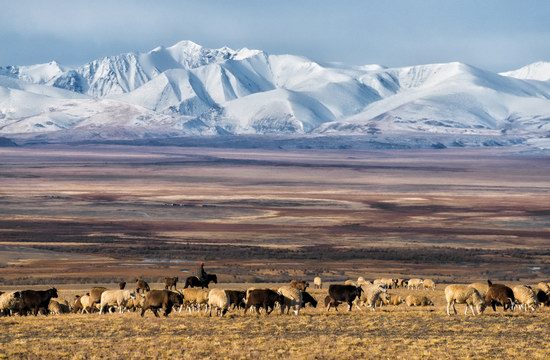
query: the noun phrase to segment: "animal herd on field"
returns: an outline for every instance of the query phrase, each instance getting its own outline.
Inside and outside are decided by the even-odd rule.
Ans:
[[[177,290],[178,277],[165,277],[165,289],[152,289],[144,279],[135,279],[135,290],[126,290],[126,282],[121,282],[118,289],[108,289],[104,287],[94,287],[84,295],[77,295],[71,302],[56,300],[58,294],[55,288],[43,291],[31,290],[0,292],[0,315],[7,316],[18,314],[22,316],[43,314],[86,313],[98,312],[101,314],[114,312],[141,311],[141,317],[149,310],[158,318],[160,309],[166,317],[173,311],[206,312],[211,316],[214,309],[217,316],[224,316],[228,311],[242,309],[245,315],[252,308],[258,315],[262,310],[267,316],[278,307],[282,313],[299,315],[301,309],[307,306],[317,307],[319,301],[307,291],[310,282],[294,280],[276,290],[272,289],[251,287],[245,291],[215,288],[208,290],[209,282],[217,283],[217,276],[210,274],[208,278],[201,282],[195,277],[187,278],[183,290]],[[474,283],[467,285],[447,285],[444,291],[447,315],[457,314],[455,304],[465,304],[465,315],[470,310],[473,315],[481,315],[489,305],[495,312],[497,306],[502,306],[504,311],[518,308],[523,311],[535,311],[542,306],[550,306],[550,282],[540,282],[536,286],[518,285],[511,288],[503,284],[495,284],[488,279],[487,283]],[[346,304],[349,312],[354,307],[360,310],[369,308],[373,311],[377,308],[390,305],[397,306],[404,304],[408,306],[434,306],[433,301],[426,295],[413,292],[404,298],[387,291],[396,288],[435,290],[436,284],[432,279],[400,279],[386,278],[369,281],[360,276],[356,281],[347,280],[344,284],[331,284],[328,288],[328,294],[324,299],[325,308],[329,311],[333,308],[337,311],[339,305]],[[322,289],[323,283],[320,277],[315,277],[313,283],[315,289]]]

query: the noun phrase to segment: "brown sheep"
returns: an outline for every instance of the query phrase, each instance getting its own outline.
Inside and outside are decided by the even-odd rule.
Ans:
[[[176,276],[177,277],[165,277],[165,289],[167,290],[171,290],[172,288],[175,290],[177,290],[177,283],[179,280],[180,279]]]
[[[485,301],[487,305],[491,305],[494,311],[496,311],[496,306],[503,306],[504,312],[508,309],[514,310],[515,304],[515,298],[513,290],[507,286],[500,284],[494,284],[488,279],[488,285],[489,287],[487,292],[485,295]]]
[[[289,283],[291,287],[301,291],[306,291],[309,286],[309,282],[302,280],[303,281],[293,280]]]
[[[327,295],[324,300],[325,306],[328,312],[333,306],[335,309],[335,311],[339,311],[337,309],[341,302],[333,300],[330,296]]]
[[[136,293],[142,293],[149,292],[150,290],[150,288],[148,284],[145,280],[136,278],[135,280],[136,284]]]
[[[107,288],[103,287],[95,287],[90,290],[89,296],[90,312],[92,312],[96,309],[96,304],[100,304],[101,300],[101,296],[103,292],[107,290]]]

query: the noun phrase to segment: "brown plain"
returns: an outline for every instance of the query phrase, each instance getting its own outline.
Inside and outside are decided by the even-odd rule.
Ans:
[[[52,146],[0,149],[0,277],[4,284],[25,284],[103,282],[129,281],[140,275],[154,281],[177,275],[183,280],[189,271],[194,272],[198,261],[205,261],[207,270],[216,273],[222,282],[282,281],[319,275],[328,280],[364,277],[430,277],[437,281],[458,282],[492,279],[537,281],[547,279],[550,271],[550,162],[548,157],[514,153],[504,149],[471,149],[420,151],[383,151],[323,150],[281,151],[162,147],[90,146]]]

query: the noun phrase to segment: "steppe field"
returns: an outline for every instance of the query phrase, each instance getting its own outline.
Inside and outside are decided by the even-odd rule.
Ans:
[[[55,286],[68,301],[99,283],[115,289],[122,279],[132,288],[135,277],[143,277],[159,289],[164,276],[179,276],[180,280],[194,273],[198,262],[204,261],[207,272],[218,274],[219,288],[273,287],[293,279],[311,279],[320,275],[325,282],[340,283],[347,279],[388,277],[401,278],[433,278],[438,284],[436,291],[398,289],[389,291],[404,295],[413,292],[426,294],[435,301],[435,307],[390,306],[375,310],[327,312],[323,307],[305,309],[298,317],[277,314],[255,316],[233,311],[221,319],[200,314],[177,313],[158,320],[149,312],[143,320],[137,313],[11,317],[0,317],[0,357],[15,358],[341,358],[545,358],[550,357],[550,312],[547,307],[532,313],[487,310],[481,317],[463,316],[463,305],[458,305],[459,316],[450,318],[445,315],[443,290],[446,284],[491,280],[508,284],[533,284],[550,279],[550,158],[511,148],[423,150],[282,150],[193,148],[161,146],[84,145],[76,146],[50,145],[0,149],[0,290],[43,289]],[[322,303],[326,289],[311,291]]]

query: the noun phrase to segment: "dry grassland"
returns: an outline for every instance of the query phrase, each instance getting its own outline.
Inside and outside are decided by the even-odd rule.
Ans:
[[[490,308],[484,315],[477,317],[460,315],[450,318],[444,314],[443,286],[434,291],[410,291],[425,294],[435,300],[435,307],[409,308],[403,305],[385,307],[374,312],[353,310],[350,314],[342,306],[339,312],[308,308],[298,316],[274,314],[268,316],[244,315],[239,311],[232,311],[224,318],[209,317],[203,314],[175,313],[168,318],[156,318],[149,312],[143,319],[136,313],[98,315],[100,314],[0,318],[0,356],[10,358],[63,359],[106,359],[179,358],[200,359],[205,358],[254,359],[274,358],[281,359],[366,359],[402,357],[406,359],[505,358],[532,359],[547,359],[550,353],[548,342],[550,335],[550,308],[544,308],[533,314],[520,312],[504,313],[501,309],[495,314]],[[312,293],[321,301],[327,290],[316,290]],[[61,290],[61,296],[70,297],[78,290]],[[389,292],[405,295],[409,291],[398,289]],[[225,286],[231,288],[246,288],[246,284]],[[458,305],[457,309],[461,314],[462,306]]]

